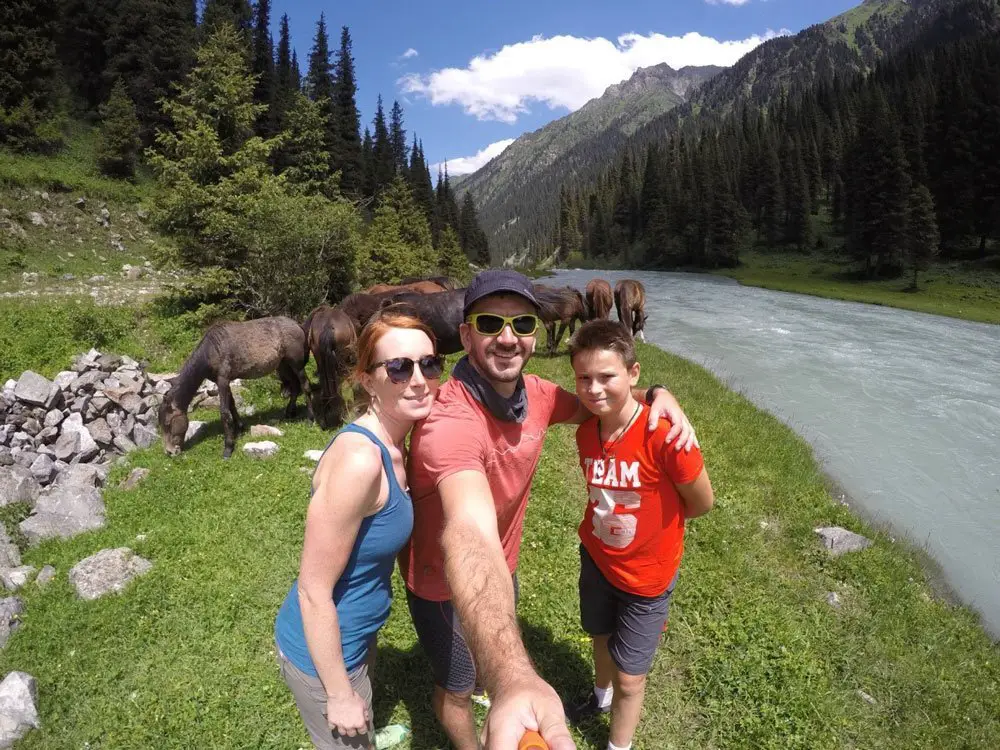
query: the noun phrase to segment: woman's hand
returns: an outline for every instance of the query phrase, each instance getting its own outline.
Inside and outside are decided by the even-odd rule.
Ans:
[[[342,736],[349,737],[367,733],[369,716],[366,701],[352,689],[349,694],[339,695],[328,695],[327,704],[327,720],[331,729],[335,730]]]

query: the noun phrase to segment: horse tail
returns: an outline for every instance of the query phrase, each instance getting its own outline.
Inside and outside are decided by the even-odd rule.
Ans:
[[[338,387],[337,375],[340,367],[337,350],[334,331],[331,325],[325,325],[319,334],[315,354],[319,374],[321,398],[321,410],[325,417],[331,404],[336,400]]]

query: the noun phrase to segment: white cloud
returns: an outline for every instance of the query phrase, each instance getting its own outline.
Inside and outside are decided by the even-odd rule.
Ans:
[[[404,92],[422,94],[434,105],[460,104],[467,113],[481,120],[497,120],[513,124],[520,114],[528,112],[531,100],[542,102],[552,109],[564,108],[573,112],[591,99],[602,94],[608,86],[626,79],[637,69],[665,62],[675,69],[690,65],[729,65],[766,40],[789,32],[768,32],[741,40],[722,41],[693,32],[671,37],[656,33],[645,35],[634,33],[623,34],[614,42],[601,37],[589,39],[563,35],[547,38],[538,35],[528,41],[507,45],[492,55],[477,56],[464,68],[445,68],[425,75],[411,74],[401,77],[398,82]]]
[[[417,50],[411,47],[406,50],[400,57],[403,59],[407,59],[418,56],[419,54]]]
[[[710,5],[717,5],[722,4],[734,6],[741,6],[746,4],[751,0],[705,0],[706,3]]]
[[[511,138],[495,142],[490,144],[472,156],[461,157],[448,160],[442,164],[431,165],[430,169],[433,174],[438,168],[447,164],[448,174],[454,176],[473,173],[497,156],[516,140]]]

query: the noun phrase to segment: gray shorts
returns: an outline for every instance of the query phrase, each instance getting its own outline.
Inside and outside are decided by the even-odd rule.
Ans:
[[[581,625],[590,636],[610,635],[608,646],[612,660],[621,672],[631,675],[644,675],[649,671],[661,638],[668,614],[670,598],[677,581],[677,574],[664,593],[656,597],[643,597],[620,590],[609,582],[598,568],[585,548],[580,545],[581,569],[579,582]]]
[[[315,747],[319,750],[366,750],[374,746],[374,732],[373,719],[369,718],[368,733],[360,736],[346,737],[331,729],[326,719],[327,695],[320,679],[304,673],[288,660],[279,647],[277,651],[280,673],[293,695],[303,721]],[[372,688],[368,671],[368,664],[365,663],[348,674],[352,687],[366,702],[369,716],[372,717]]]
[[[471,694],[477,685],[477,671],[472,655],[467,645],[458,616],[450,600],[440,602],[423,599],[407,589],[407,602],[419,643],[430,661],[435,684],[448,692],[459,694]],[[519,597],[519,584],[516,572],[513,577],[515,606]]]

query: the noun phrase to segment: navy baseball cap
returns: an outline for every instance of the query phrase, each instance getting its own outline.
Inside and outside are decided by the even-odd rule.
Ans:
[[[528,300],[536,309],[540,306],[534,294],[532,284],[526,276],[516,271],[500,269],[489,269],[479,273],[467,287],[464,299],[463,317],[468,315],[473,305],[482,298],[495,294],[516,294]]]

